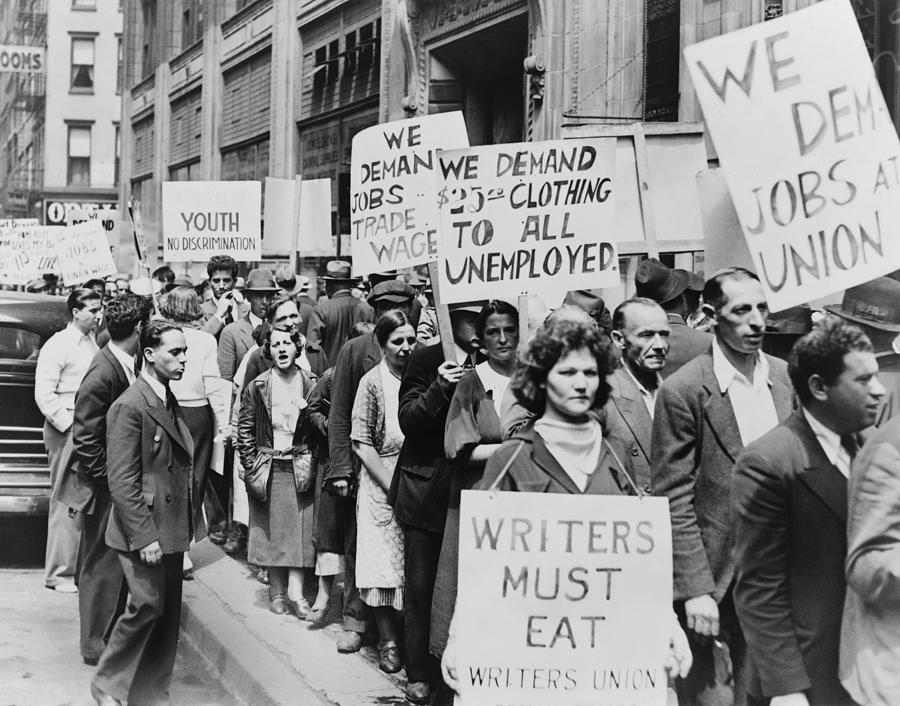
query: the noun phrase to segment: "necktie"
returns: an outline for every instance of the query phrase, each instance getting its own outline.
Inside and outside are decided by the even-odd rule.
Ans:
[[[840,437],[841,446],[847,453],[851,462],[853,461],[857,453],[859,447],[855,434],[845,434]]]

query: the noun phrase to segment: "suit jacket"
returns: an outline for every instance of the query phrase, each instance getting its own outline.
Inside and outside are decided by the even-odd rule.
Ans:
[[[853,703],[837,678],[841,616],[845,597],[844,560],[846,549],[847,480],[829,460],[801,410],[796,412],[774,429],[747,446],[739,455],[734,469],[731,504],[734,533],[735,571],[733,597],[750,656],[748,693],[761,699],[805,690],[811,705],[836,706]]]
[[[106,542],[111,548],[124,552],[137,551],[158,540],[164,554],[188,551],[191,535],[191,504],[193,444],[190,432],[173,397],[175,419],[147,382],[141,377],[112,404],[107,416],[107,462],[109,485],[113,506],[106,532]]]
[[[687,364],[662,383],[657,396],[651,439],[651,483],[654,494],[669,497],[673,543],[674,597],[677,601],[708,594],[718,601],[726,594],[733,575],[731,528],[729,505],[732,470],[735,461],[743,446],[728,393],[721,393],[713,368],[712,348]],[[767,355],[770,371],[770,388],[778,420],[783,421],[792,410],[792,392],[785,362]]]
[[[610,398],[605,407],[606,413],[606,429],[623,441],[626,453],[630,458],[633,469],[635,480],[645,493],[651,492],[650,470],[652,419],[639,390],[632,377],[624,368],[620,366],[607,379],[612,389]]]
[[[713,337],[710,333],[693,329],[688,326],[679,314],[667,313],[670,327],[669,350],[666,360],[666,364],[662,372],[664,378],[669,376],[688,362],[708,350],[712,343]]]
[[[871,437],[853,462],[849,491],[847,576],[848,588],[844,607],[840,652],[840,678],[845,688],[860,703],[882,706],[891,706],[900,703],[900,571],[900,430],[900,417],[895,417]]]
[[[325,353],[329,366],[335,366],[341,348],[348,339],[353,325],[358,322],[372,320],[371,314],[360,308],[361,300],[355,298],[348,290],[336,292],[329,300],[319,304],[314,308],[308,330],[308,337],[310,341],[321,346]]]
[[[202,330],[209,333],[218,339],[225,325],[225,323],[215,315],[217,308],[215,301],[209,299],[201,302],[201,309],[203,313],[203,317],[200,322]],[[236,315],[238,319],[246,315],[249,310],[249,306],[246,301],[237,306]]]
[[[94,514],[97,492],[106,494],[108,490],[106,452],[106,415],[111,405],[129,386],[127,376],[120,363],[105,345],[95,356],[76,394],[73,427],[73,465],[64,473],[59,490],[58,499],[73,510],[87,514]]]
[[[633,475],[629,456],[621,439],[611,433],[606,433],[596,471],[590,476],[585,490],[581,491],[548,449],[542,437],[531,426],[503,443],[487,462],[483,478],[475,485],[476,489],[483,490],[491,488],[514,453],[515,457],[495,489],[506,491],[617,495],[634,495],[634,489],[625,474]],[[616,457],[624,464],[624,468],[617,462]],[[616,455],[610,453],[610,447]]]
[[[382,352],[373,332],[348,341],[341,349],[332,376],[332,390],[331,405],[328,416],[328,442],[331,462],[324,475],[325,479],[356,479],[361,463],[352,451],[350,438],[352,411],[357,389],[361,378],[382,360]]]
[[[228,325],[223,329],[219,338],[217,359],[220,372],[223,379],[232,380],[245,354],[255,343],[252,335],[254,327],[247,315]]]
[[[389,499],[400,522],[426,531],[443,532],[449,496],[452,466],[444,455],[444,432],[452,391],[448,396],[438,382],[436,369],[445,361],[441,344],[436,344],[413,352],[409,359],[401,384],[399,406],[399,423],[405,437],[389,494]]]

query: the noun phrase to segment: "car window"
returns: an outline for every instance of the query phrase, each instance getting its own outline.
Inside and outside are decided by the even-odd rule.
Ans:
[[[0,325],[0,359],[37,360],[41,344],[41,340],[39,334],[25,329]]]

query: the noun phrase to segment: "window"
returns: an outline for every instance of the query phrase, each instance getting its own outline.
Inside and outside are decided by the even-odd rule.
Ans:
[[[114,185],[118,186],[120,179],[120,163],[121,141],[120,125],[115,125],[115,144],[114,148],[115,152],[114,165]]]
[[[156,0],[142,0],[142,60],[141,65],[142,69],[141,78],[145,78],[154,73],[156,65],[155,50]]]
[[[123,83],[124,61],[123,48],[123,44],[121,35],[117,35],[117,63],[116,86],[116,92],[121,94]]]
[[[96,10],[96,0],[72,0],[72,10]]]
[[[91,126],[78,126],[70,125],[68,129],[68,159],[67,184],[77,186],[90,186],[91,149]]]
[[[73,37],[71,49],[71,77],[70,88],[76,91],[85,92],[93,92],[94,80],[94,38]]]
[[[182,16],[182,39],[181,46],[183,50],[187,48],[199,40],[202,36],[202,26],[203,22],[202,9],[202,4],[200,0],[184,0]]]
[[[12,326],[5,325],[0,328],[0,358],[4,359],[27,360],[36,360],[42,342],[39,334],[25,329]]]
[[[676,121],[678,117],[680,41],[679,34],[680,0],[645,0],[645,66],[644,121]]]
[[[269,162],[269,139],[267,137],[256,142],[242,145],[238,147],[222,150],[222,180],[258,180],[263,181],[268,174]]]

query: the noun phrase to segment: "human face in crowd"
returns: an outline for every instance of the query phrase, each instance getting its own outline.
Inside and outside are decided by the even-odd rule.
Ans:
[[[105,285],[107,299],[115,298],[118,294],[118,289],[114,281],[107,281]]]
[[[130,291],[130,282],[126,279],[116,279],[117,292],[125,292]]]
[[[624,311],[624,326],[622,331],[612,331],[612,337],[616,345],[623,353],[624,360],[633,369],[659,373],[665,365],[669,344],[670,329],[667,315],[661,307],[638,304],[630,304]]]
[[[413,327],[410,325],[403,325],[394,330],[390,335],[387,340],[384,347],[384,355],[388,366],[395,370],[401,369],[405,369],[409,356],[414,349],[417,341]]]
[[[886,392],[884,387],[878,378],[879,367],[875,354],[870,352],[850,351],[843,356],[844,369],[832,385],[823,385],[823,392],[827,394],[827,403],[835,418],[845,422],[847,426],[843,429],[835,429],[840,433],[849,433],[861,430],[875,423],[880,406],[880,401]]]
[[[751,278],[728,278],[722,284],[723,294],[727,297],[727,301],[715,315],[716,332],[720,342],[739,354],[750,355],[759,351],[762,346],[766,319],[768,315],[768,307],[760,282]]]
[[[144,348],[144,354],[146,361],[152,368],[157,378],[164,383],[173,380],[180,380],[183,374],[186,358],[187,345],[183,333],[177,330],[170,330],[162,334],[159,346],[155,348]]]
[[[479,349],[480,343],[476,330],[477,314],[473,312],[462,310],[459,310],[450,312],[451,325],[455,342],[463,349],[468,352],[473,352]]]
[[[270,354],[274,363],[275,367],[282,371],[289,370],[295,363],[298,353],[297,346],[291,338],[290,332],[272,330],[269,346],[270,346]]]
[[[486,351],[489,360],[500,363],[504,363],[515,358],[519,339],[518,323],[508,314],[499,314],[495,313],[488,316],[484,329],[482,345]]]
[[[282,303],[275,312],[273,318],[273,325],[285,324],[298,328],[301,323],[301,316],[296,302],[290,301]]]
[[[566,421],[580,421],[584,419],[591,408],[599,388],[600,380],[597,361],[586,347],[570,351],[561,357],[548,373],[546,384],[546,407],[544,415],[549,418]]]
[[[234,279],[229,268],[228,270],[215,270],[208,279],[211,287],[214,298],[217,300],[234,288]]]
[[[267,311],[269,302],[273,299],[273,294],[269,293],[253,292],[247,292],[246,297],[249,302],[251,312],[256,316],[260,318],[265,318]]]
[[[86,334],[98,326],[102,317],[102,304],[100,300],[88,300],[82,309],[73,309],[73,324],[81,333]]]

